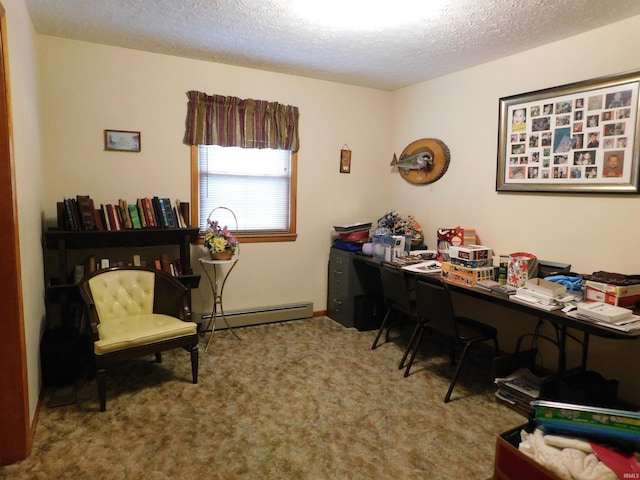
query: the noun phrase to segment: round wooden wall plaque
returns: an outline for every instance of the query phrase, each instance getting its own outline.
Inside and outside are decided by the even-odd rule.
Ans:
[[[429,153],[433,156],[433,161],[431,165],[427,165],[425,168],[408,170],[401,167],[398,168],[399,172],[404,179],[413,184],[429,184],[434,182],[441,178],[447,171],[450,161],[450,152],[445,143],[437,139],[428,138],[417,140],[409,144],[403,151],[400,156],[400,160],[421,153]]]

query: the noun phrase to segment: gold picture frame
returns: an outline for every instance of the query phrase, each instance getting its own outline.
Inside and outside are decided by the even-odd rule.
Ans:
[[[106,151],[129,152],[141,152],[141,135],[139,131],[106,130],[104,130],[104,147]]]
[[[496,190],[502,192],[618,193],[638,193],[639,145],[639,98],[640,72],[632,72],[574,83],[552,88],[501,98],[499,102],[499,127]]]

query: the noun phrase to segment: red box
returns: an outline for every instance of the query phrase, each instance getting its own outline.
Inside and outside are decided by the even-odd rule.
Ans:
[[[593,301],[602,302],[622,307],[633,307],[640,302],[640,285],[620,286],[591,281],[585,281],[585,301]]]
[[[518,436],[521,429],[526,427],[524,425],[497,436],[494,465],[494,480],[560,480],[560,477],[542,465],[523,453],[512,442],[514,437]]]

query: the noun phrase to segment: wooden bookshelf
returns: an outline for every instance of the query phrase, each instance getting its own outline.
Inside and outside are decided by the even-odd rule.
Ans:
[[[49,229],[44,234],[43,247],[56,258],[50,272],[45,272],[47,304],[56,304],[60,307],[62,322],[69,318],[71,309],[70,303],[79,299],[78,288],[69,272],[73,270],[74,265],[69,262],[69,250],[87,249],[95,251],[96,259],[101,255],[108,256],[108,249],[119,248],[156,247],[167,246],[178,247],[183,275],[175,277],[191,289],[199,287],[200,275],[194,275],[191,267],[190,254],[190,245],[198,240],[199,228],[172,228],[152,229],[148,228],[113,231],[88,230],[72,231]]]

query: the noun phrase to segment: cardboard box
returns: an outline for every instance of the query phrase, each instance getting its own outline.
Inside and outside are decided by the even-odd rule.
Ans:
[[[470,268],[448,262],[442,262],[441,267],[441,276],[451,282],[464,286],[473,287],[477,281],[491,279],[493,279],[494,273],[494,268],[492,267]]]
[[[585,283],[585,285],[604,292],[612,294],[617,296],[621,296],[640,295],[640,284],[627,285],[623,286],[610,284],[588,280]]]
[[[640,302],[640,284],[636,285],[622,286],[615,285],[592,281],[585,281],[585,301],[602,302],[617,306],[626,307],[633,307]]]
[[[591,302],[603,302],[612,305],[631,308],[640,302],[640,294],[620,297],[612,294],[603,292],[587,286],[585,289],[585,300]]]
[[[561,298],[565,296],[567,291],[566,286],[539,278],[534,278],[525,281],[525,288],[534,292],[539,293],[543,295],[555,298]]]
[[[449,247],[449,256],[452,258],[457,258],[463,260],[486,260],[491,258],[491,249],[487,247],[478,245],[453,246],[453,245]]]
[[[488,267],[492,267],[492,259],[480,260],[465,260],[458,258],[450,257],[450,262],[459,265],[471,268]]]
[[[502,434],[497,437],[494,463],[494,479],[501,480],[561,480],[561,477],[557,475],[547,468],[522,452],[518,448],[520,441],[520,432],[524,429],[530,433],[534,430],[535,426],[527,425],[522,425]]]
[[[585,316],[591,319],[600,320],[614,323],[633,316],[632,310],[622,307],[616,306],[601,302],[582,302],[577,305],[577,313]]]

